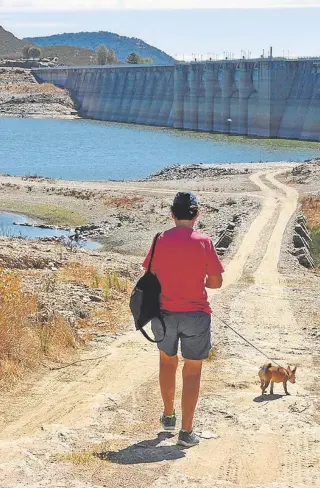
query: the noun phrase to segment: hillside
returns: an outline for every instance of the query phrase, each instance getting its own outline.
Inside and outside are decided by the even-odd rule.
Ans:
[[[21,57],[21,52],[26,43],[26,41],[21,40],[16,37],[11,33],[7,31],[0,25],[0,58],[12,58]]]
[[[93,50],[89,49],[70,46],[59,45],[55,46],[50,46],[41,48],[42,56],[45,58],[58,58],[58,65],[92,65],[96,64],[96,54]],[[33,44],[29,41],[21,40],[14,36],[11,32],[7,31],[2,27],[0,25],[0,58],[8,59],[17,59],[22,57],[22,48],[27,44]]]
[[[69,33],[55,35],[44,37],[25,38],[25,40],[36,44],[39,46],[70,46],[95,50],[100,44],[104,44],[109,48],[113,48],[119,60],[124,61],[129,54],[133,52],[138,52],[143,58],[152,58],[155,65],[156,64],[173,64],[175,60],[164,52],[146,43],[140,39],[121,36],[117,34],[105,31],[98,32],[91,32]]]

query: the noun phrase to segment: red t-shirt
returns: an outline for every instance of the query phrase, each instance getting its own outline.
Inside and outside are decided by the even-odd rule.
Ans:
[[[182,227],[175,227],[160,235],[157,241],[152,266],[152,270],[159,279],[161,286],[161,292],[160,301],[162,310],[177,312],[200,311],[211,313],[211,309],[208,302],[208,298],[205,286],[205,280],[207,276],[213,276],[221,274],[224,270],[215,250],[210,238],[190,228]],[[151,249],[143,263],[143,267],[147,269],[150,261]]]

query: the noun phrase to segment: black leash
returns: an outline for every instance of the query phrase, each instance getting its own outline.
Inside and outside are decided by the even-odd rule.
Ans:
[[[260,353],[262,355],[266,358],[271,361],[278,366],[282,368],[282,366],[273,359],[269,357],[258,348],[249,341],[239,333],[233,328],[224,320],[219,317],[220,316],[215,315],[217,319],[230,329],[237,335],[245,342]]]
[[[55,371],[63,369],[80,363],[88,361],[93,361],[101,359],[108,357],[111,353],[109,353],[102,356],[95,357],[91,358],[84,359],[75,361],[71,363],[65,364],[63,366],[57,367],[50,367],[49,370],[51,371]]]

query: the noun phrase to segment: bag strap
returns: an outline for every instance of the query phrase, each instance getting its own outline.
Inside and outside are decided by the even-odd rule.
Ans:
[[[155,249],[157,241],[157,240],[161,234],[161,232],[157,233],[154,239],[152,247],[150,260],[148,268],[148,272],[152,271],[151,270],[152,261],[154,256]]]
[[[163,341],[165,337],[166,333],[166,326],[164,321],[161,315],[157,317],[159,320],[162,326],[163,330],[163,337],[162,339],[158,341],[151,338],[143,328],[143,327],[139,329],[140,331],[147,340],[152,343],[157,343],[157,344]]]

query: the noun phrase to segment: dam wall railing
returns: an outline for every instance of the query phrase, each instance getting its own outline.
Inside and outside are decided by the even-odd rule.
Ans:
[[[51,83],[69,90],[78,107],[81,116],[91,119],[168,127],[201,131],[271,138],[284,138],[320,141],[320,60],[280,60],[263,59],[257,60],[200,62],[177,64],[173,66],[148,66],[144,65],[124,66],[39,68],[32,71],[38,81]]]

